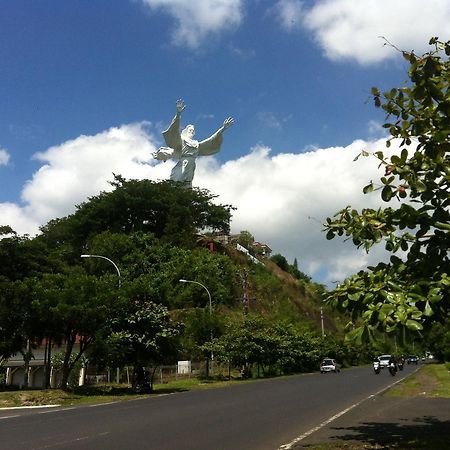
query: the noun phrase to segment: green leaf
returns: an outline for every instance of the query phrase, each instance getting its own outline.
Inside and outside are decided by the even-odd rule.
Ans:
[[[360,344],[362,343],[362,338],[364,331],[364,327],[359,327],[347,333],[345,337],[346,341],[353,342]]]
[[[415,185],[415,190],[416,188],[417,192],[425,192],[427,189],[427,187],[425,183],[419,180],[420,181],[417,181]]]
[[[331,230],[329,230],[326,235],[326,239],[329,240],[333,239],[335,237],[335,233]]]
[[[391,199],[393,195],[392,191],[392,187],[388,185],[386,185],[383,189],[381,195],[382,199],[386,202],[389,202]]]
[[[410,329],[410,330],[417,331],[422,330],[423,328],[422,324],[414,320],[409,319],[409,320],[406,321],[406,327]]]
[[[433,315],[433,309],[431,307],[430,303],[427,301],[425,306],[424,313],[428,317]]]

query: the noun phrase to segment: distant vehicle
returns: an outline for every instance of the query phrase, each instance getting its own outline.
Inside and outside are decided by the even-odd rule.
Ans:
[[[383,369],[388,367],[389,366],[389,362],[393,355],[387,354],[383,355],[380,355],[378,358],[380,362],[380,368]]]
[[[380,372],[380,362],[378,357],[374,359],[373,363],[373,367],[375,374],[379,374]]]
[[[419,360],[418,356],[416,355],[408,355],[406,358],[407,365],[408,364],[418,364]]]
[[[323,373],[329,372],[333,372],[337,373],[340,372],[340,366],[334,359],[328,358],[324,358],[320,366],[320,372]]]

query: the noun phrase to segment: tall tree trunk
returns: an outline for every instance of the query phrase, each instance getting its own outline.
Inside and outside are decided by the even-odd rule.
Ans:
[[[70,374],[71,369],[70,360],[74,344],[75,339],[71,337],[67,340],[66,344],[66,348],[65,355],[62,368],[62,372],[61,389],[66,390],[68,389],[68,382]]]
[[[25,351],[22,354],[24,361],[24,371],[23,388],[28,388],[29,382],[28,378],[29,372],[29,367],[30,367],[29,363],[33,356],[31,350],[30,344],[30,340],[28,338]]]
[[[49,338],[48,336],[46,344],[45,363],[44,386],[42,386],[46,389],[50,388],[51,363],[52,343],[50,336]]]

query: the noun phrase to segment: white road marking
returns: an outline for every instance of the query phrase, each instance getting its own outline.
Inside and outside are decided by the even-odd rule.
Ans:
[[[9,410],[28,409],[49,408],[59,407],[61,405],[55,404],[53,405],[39,405],[29,406],[11,407],[6,407],[0,408],[0,410]]]

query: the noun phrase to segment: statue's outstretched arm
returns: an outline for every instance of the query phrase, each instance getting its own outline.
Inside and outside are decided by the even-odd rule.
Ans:
[[[224,120],[223,124],[213,135],[199,143],[199,155],[205,156],[206,155],[211,155],[217,153],[220,149],[223,139],[222,135],[225,130],[235,123],[233,117],[229,117]]]
[[[171,123],[167,129],[162,132],[166,145],[171,148],[178,152],[181,151],[181,147],[182,145],[180,135],[180,118],[182,113],[186,107],[183,100],[180,99],[176,101],[176,113]]]

